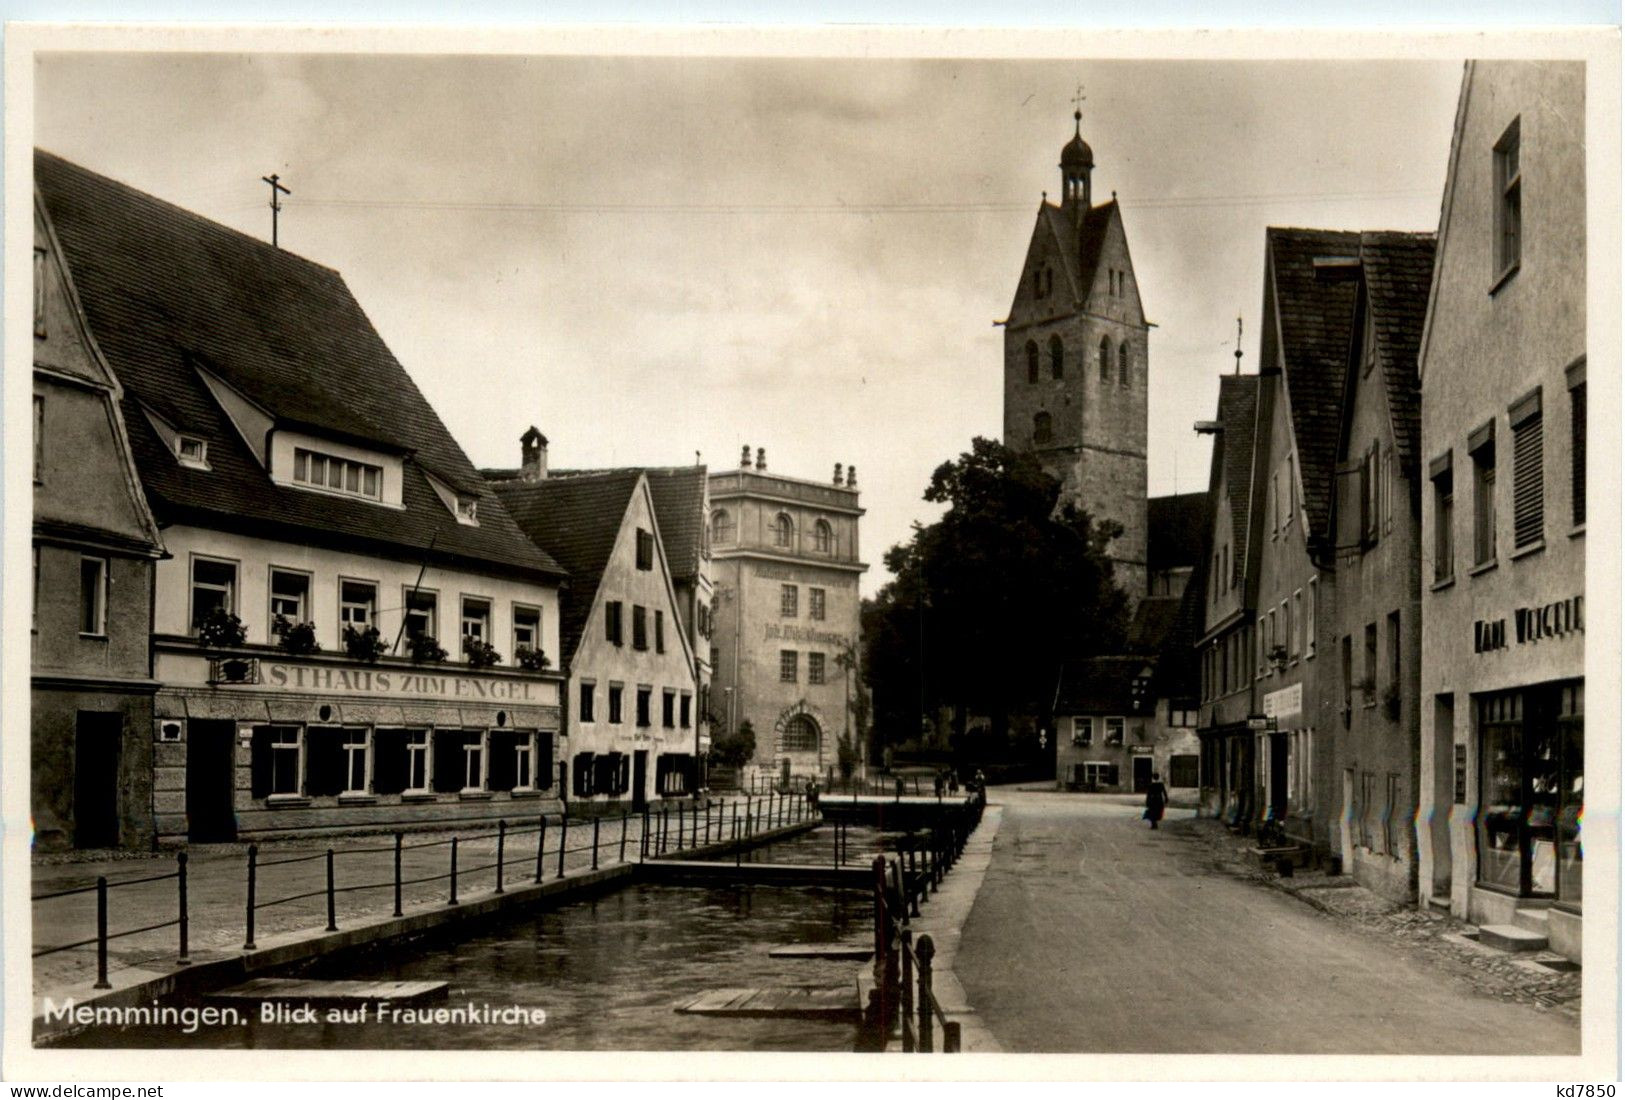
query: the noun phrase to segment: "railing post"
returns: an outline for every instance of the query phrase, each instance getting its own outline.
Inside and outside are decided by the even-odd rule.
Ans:
[[[96,883],[97,897],[97,979],[94,985],[96,989],[111,989],[108,979],[107,942],[108,937],[107,894],[107,882],[105,876],[99,876]]]
[[[562,878],[565,872],[565,863],[568,833],[568,815],[561,815],[560,832],[560,845],[558,859],[557,877]]]
[[[640,832],[640,864],[646,858],[649,847],[650,815],[647,805],[643,811]]]
[[[246,900],[246,931],[243,949],[248,950],[255,950],[254,934],[256,899],[256,886],[257,844],[250,843],[248,850]]]
[[[591,869],[595,871],[598,869],[599,857],[600,817],[595,816],[593,820],[593,840]]]
[[[180,851],[177,855],[178,913],[179,956],[177,961],[178,965],[187,965],[189,961],[189,921],[187,884],[187,874],[188,852]]]
[[[932,967],[935,948],[930,934],[922,934],[917,945],[919,991],[918,996],[919,1050],[924,1053],[932,1053],[933,1045],[931,1030],[933,1010]]]
[[[546,815],[542,814],[539,821],[538,846],[535,869],[535,877],[534,881],[538,884],[542,882],[544,875],[544,862],[546,831],[547,826]]]
[[[499,894],[504,893],[504,869],[506,826],[505,821],[499,820],[498,827],[496,871],[496,885],[495,892]]]
[[[326,931],[337,931],[336,918],[335,877],[335,856],[334,849],[330,847],[326,851],[325,863],[326,867],[326,897],[328,922]]]
[[[403,834],[397,830],[394,836],[394,906],[393,917],[399,917],[403,916],[402,899],[402,858]]]
[[[628,834],[628,829],[629,811],[623,811],[622,827],[620,838],[618,862],[622,863],[626,862],[626,849]]]
[[[448,905],[458,905],[457,892],[457,870],[458,838],[454,835],[451,840],[450,849],[450,862],[449,881],[450,885]]]
[[[660,855],[666,854],[668,848],[669,806],[663,803],[662,808],[658,851]]]
[[[914,1002],[913,984],[914,978],[913,955],[913,932],[905,927],[901,934],[901,943],[900,954],[902,973],[901,987],[900,1037],[903,1053],[914,1053],[916,1048],[912,1014]]]

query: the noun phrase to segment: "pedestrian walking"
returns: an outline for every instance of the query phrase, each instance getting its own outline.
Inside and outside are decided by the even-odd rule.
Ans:
[[[1156,829],[1163,816],[1168,799],[1167,791],[1158,773],[1153,773],[1151,780],[1146,792],[1145,807],[1142,816],[1150,822],[1151,829]]]

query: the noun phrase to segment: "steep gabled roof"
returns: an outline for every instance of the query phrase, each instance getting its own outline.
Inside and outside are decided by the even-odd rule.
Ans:
[[[1353,278],[1329,278],[1317,271],[1317,258],[1359,259],[1360,233],[1352,232],[1272,227],[1267,230],[1266,270],[1272,278],[1265,295],[1272,308],[1278,337],[1266,331],[1263,338],[1266,347],[1274,343],[1279,353],[1278,362],[1261,361],[1261,370],[1281,368],[1299,466],[1308,531],[1324,531],[1327,520],[1341,417],[1342,392],[1356,288]]]
[[[1134,679],[1154,664],[1153,658],[1141,656],[1102,656],[1065,659],[1061,665],[1053,712],[1057,714],[1081,713],[1088,714],[1127,715],[1137,713],[1132,688]],[[1143,703],[1148,707],[1154,701],[1148,697]]]
[[[647,475],[663,545],[666,550],[673,581],[680,583],[697,579],[705,547],[707,467],[702,464],[670,467],[628,467],[601,469],[549,469],[548,480],[620,473],[642,473]],[[518,468],[481,468],[480,474],[492,483],[519,481],[523,472]]]
[[[1193,566],[1200,561],[1206,536],[1205,530],[1210,520],[1208,512],[1209,498],[1206,492],[1190,493],[1149,498],[1147,517],[1147,565],[1151,572]]]
[[[1244,580],[1248,546],[1248,522],[1251,512],[1254,446],[1260,382],[1258,375],[1221,375],[1217,417],[1223,431],[1215,441],[1216,469],[1222,466],[1223,478],[1231,499],[1232,555],[1233,580]]]
[[[561,594],[560,645],[565,662],[572,659],[593,606],[595,596],[642,471],[635,469],[545,479],[533,482],[514,480],[492,482],[493,489],[524,533],[570,571],[570,587]]]
[[[1180,603],[1180,596],[1143,597],[1136,606],[1127,631],[1126,649],[1135,653],[1156,653],[1161,652],[1176,619]]]
[[[1195,699],[1199,693],[1199,666],[1195,646],[1204,633],[1203,620],[1208,551],[1211,544],[1210,538],[1204,536],[1192,574],[1181,597],[1173,620],[1164,638],[1153,683],[1158,697],[1185,700]]]
[[[1118,212],[1116,199],[1090,208],[1084,213],[1081,229],[1074,230],[1069,215],[1058,206],[1046,202],[1041,205],[1041,217],[1054,236],[1075,299],[1085,298],[1093,284],[1103,245],[1111,219]]]
[[[472,569],[551,578],[562,575],[556,563],[520,533],[370,322],[337,272],[36,149],[34,178],[79,294],[90,330],[124,390],[123,411],[144,489],[159,521],[225,525],[278,538],[458,563]],[[274,423],[406,456],[402,510],[276,484],[201,378],[201,367],[271,414]],[[207,440],[209,471],[181,467],[154,428],[145,410]],[[479,525],[459,524],[428,480],[430,475],[479,499]]]
[[[1385,386],[1396,444],[1403,470],[1413,477],[1418,467],[1420,451],[1420,384],[1417,358],[1428,305],[1435,248],[1434,233],[1369,232],[1361,234],[1361,268],[1375,341],[1375,350]]]

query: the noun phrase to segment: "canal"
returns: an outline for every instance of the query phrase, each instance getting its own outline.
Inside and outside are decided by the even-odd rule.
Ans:
[[[788,944],[867,943],[872,935],[872,901],[867,891],[763,886],[701,887],[637,884],[598,896],[482,925],[477,936],[457,940],[429,939],[314,962],[291,973],[304,978],[448,981],[446,1006],[545,1009],[547,1022],[538,1026],[481,1022],[415,1025],[377,1021],[294,1023],[252,1021],[185,1034],[172,1027],[103,1028],[79,1034],[63,1044],[84,1047],[146,1047],[396,1049],[852,1051],[858,1032],[853,1020],[785,1018],[728,1018],[678,1014],[676,1006],[704,992],[721,988],[803,986],[854,990],[859,962],[769,957],[770,948]],[[743,854],[745,859],[791,863],[833,862],[834,828],[825,826],[791,840]],[[847,863],[865,862],[894,837],[854,826],[846,839]]]

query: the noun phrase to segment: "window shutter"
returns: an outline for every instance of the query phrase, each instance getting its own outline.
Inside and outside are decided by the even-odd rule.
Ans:
[[[1543,436],[1541,416],[1537,413],[1514,428],[1514,529],[1515,545],[1521,547],[1539,541],[1543,534]]]
[[[1573,521],[1576,526],[1586,523],[1586,387],[1583,382],[1571,389],[1572,472],[1571,485],[1573,509]]]

